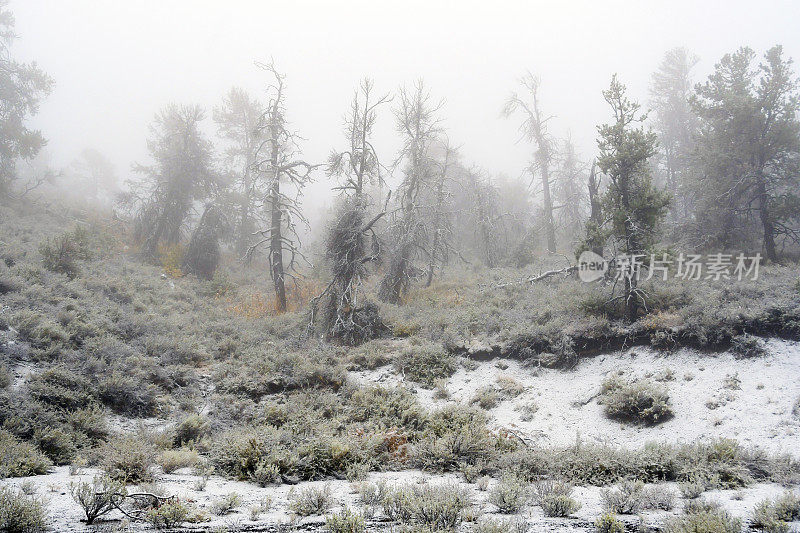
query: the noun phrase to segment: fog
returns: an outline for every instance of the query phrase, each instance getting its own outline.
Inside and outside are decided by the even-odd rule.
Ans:
[[[541,77],[542,108],[555,118],[548,125],[557,138],[570,134],[584,160],[593,157],[597,125],[607,118],[608,109],[600,94],[615,71],[629,87],[630,94],[646,104],[649,78],[667,48],[685,46],[700,57],[695,79],[703,79],[722,55],[746,44],[760,51],[780,42],[788,57],[800,57],[800,35],[797,31],[800,4],[789,2],[568,2],[330,2],[94,1],[12,0],[10,6],[16,17],[17,40],[12,51],[21,60],[35,60],[57,83],[32,123],[49,139],[47,150],[53,166],[65,166],[88,146],[109,156],[122,180],[129,177],[132,162],[146,162],[147,127],[157,109],[170,102],[197,103],[207,108],[206,128],[213,134],[210,110],[231,86],[240,86],[263,98],[266,78],[253,61],[271,59],[286,74],[288,119],[302,138],[305,159],[322,162],[332,148],[344,145],[341,124],[356,85],[364,75],[374,78],[377,90],[385,93],[423,77],[434,97],[445,99],[444,126],[466,162],[512,176],[519,176],[530,159],[530,146],[519,141],[518,120],[500,117],[501,106],[526,70]],[[391,110],[383,108],[377,125],[376,147],[385,161],[390,161],[397,146]],[[321,171],[311,195],[329,190]]]

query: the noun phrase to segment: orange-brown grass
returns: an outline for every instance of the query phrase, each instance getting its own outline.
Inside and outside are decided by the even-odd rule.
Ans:
[[[277,300],[274,294],[268,293],[258,290],[254,290],[246,293],[232,296],[223,297],[228,311],[237,316],[248,318],[264,318],[281,314],[278,308]],[[313,279],[302,279],[292,283],[288,284],[286,288],[287,306],[286,312],[296,312],[307,308],[312,298],[316,297],[323,289],[321,283]]]

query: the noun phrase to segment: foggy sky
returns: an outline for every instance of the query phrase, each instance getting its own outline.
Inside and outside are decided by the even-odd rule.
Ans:
[[[596,125],[608,119],[609,112],[601,94],[615,71],[637,100],[646,104],[649,78],[667,49],[684,45],[700,57],[696,79],[704,78],[723,54],[748,44],[760,55],[773,44],[783,44],[787,55],[800,60],[800,2],[608,2],[507,2],[491,1],[416,2],[207,1],[11,0],[19,38],[12,51],[17,59],[34,60],[56,80],[56,87],[33,122],[49,140],[48,150],[55,166],[65,166],[88,146],[109,156],[123,179],[129,177],[131,162],[147,162],[145,142],[154,112],[169,102],[199,103],[207,108],[207,130],[212,132],[211,109],[231,86],[238,85],[263,98],[266,77],[252,63],[272,59],[286,75],[288,119],[302,137],[306,160],[320,163],[333,147],[343,147],[342,119],[360,77],[372,76],[379,92],[393,91],[401,84],[424,78],[434,97],[446,99],[442,117],[452,143],[460,146],[465,161],[517,177],[530,159],[530,146],[519,140],[518,120],[500,118],[500,110],[519,77],[529,70],[541,78],[542,107],[554,117],[549,127],[558,137],[570,133],[584,159],[594,156]],[[376,145],[384,162],[390,162],[398,145],[390,110],[383,108]],[[315,186],[317,194],[328,185]]]

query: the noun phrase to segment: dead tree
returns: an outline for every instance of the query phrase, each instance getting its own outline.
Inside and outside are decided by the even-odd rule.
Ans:
[[[551,168],[553,148],[553,141],[547,130],[546,124],[551,117],[544,117],[540,109],[538,91],[539,79],[529,74],[520,81],[530,98],[530,103],[516,93],[512,93],[503,110],[503,114],[508,117],[518,110],[522,111],[525,117],[520,127],[526,137],[531,141],[535,143],[536,149],[533,162],[530,168],[532,174],[539,172],[541,179],[543,202],[543,213],[548,252],[556,253],[556,241],[552,199],[551,194]]]
[[[269,214],[269,227],[255,232],[261,239],[248,248],[247,257],[251,257],[255,250],[265,243],[269,244],[268,262],[276,297],[277,312],[284,312],[287,307],[285,281],[287,276],[296,277],[298,261],[305,258],[301,250],[297,229],[297,223],[307,224],[307,220],[302,212],[299,200],[305,185],[311,181],[311,172],[318,166],[296,158],[298,154],[297,136],[287,129],[285,105],[284,78],[272,64],[256,64],[272,76],[273,81],[268,87],[271,97],[268,105],[259,122],[258,131],[264,138],[257,148],[254,166],[255,170],[266,182],[267,190],[264,202]],[[290,187],[291,194],[282,189],[282,181]]]
[[[333,152],[329,159],[327,171],[329,175],[336,177],[340,182],[336,189],[342,191],[344,197],[326,243],[326,255],[331,267],[332,279],[326,289],[312,303],[312,324],[318,312],[322,315],[326,335],[330,338],[337,338],[348,344],[356,344],[380,334],[384,327],[374,305],[359,300],[363,280],[366,276],[368,264],[375,261],[379,250],[375,225],[386,213],[382,210],[367,219],[373,201],[364,191],[365,184],[382,184],[382,167],[371,141],[372,130],[377,119],[377,111],[380,106],[390,101],[389,94],[373,99],[373,81],[364,78],[353,98],[350,114],[345,117],[345,132],[349,142],[349,148],[341,152]],[[324,298],[324,308],[318,311],[317,304]]]
[[[417,81],[412,92],[401,88],[399,106],[396,110],[397,128],[404,140],[394,166],[404,165],[404,176],[398,191],[398,209],[394,211],[390,225],[390,238],[394,244],[390,252],[386,271],[379,288],[378,296],[383,302],[400,303],[417,271],[413,264],[427,240],[424,220],[422,216],[420,201],[425,190],[429,186],[434,169],[429,149],[437,139],[441,131],[436,114],[444,103],[434,104],[422,81]]]
[[[438,162],[439,169],[433,176],[433,195],[430,220],[431,241],[430,247],[426,252],[428,259],[427,277],[425,287],[431,286],[435,268],[438,264],[447,264],[452,248],[452,225],[450,207],[452,196],[448,186],[450,166],[457,153],[446,141],[442,148],[444,153],[442,161]]]

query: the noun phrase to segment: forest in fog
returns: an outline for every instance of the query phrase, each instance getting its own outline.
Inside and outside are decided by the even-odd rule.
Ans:
[[[85,0],[0,2],[0,531],[282,531],[429,533],[539,531],[709,533],[788,533],[800,527],[800,79],[790,51],[798,51],[793,22],[799,13],[792,3],[650,6],[630,2],[506,3],[498,10],[482,4],[409,3],[280,6],[277,2],[179,2],[128,4]],[[749,25],[733,41],[730,20]],[[225,55],[245,47],[250,57]]]

